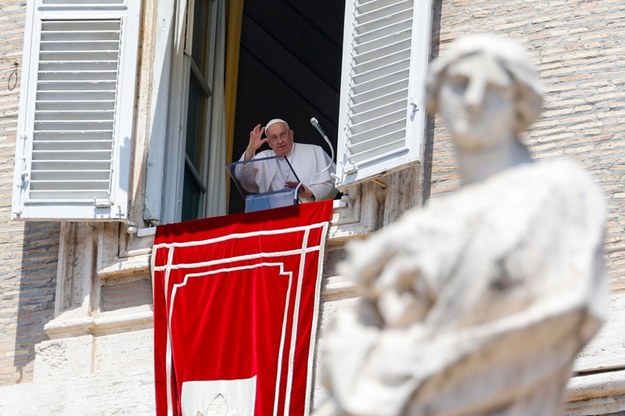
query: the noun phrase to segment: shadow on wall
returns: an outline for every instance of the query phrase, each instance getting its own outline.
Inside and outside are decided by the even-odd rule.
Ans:
[[[432,182],[433,154],[433,142],[435,125],[433,116],[429,115],[427,117],[425,139],[424,154],[423,165],[424,163],[423,173],[424,177],[423,188],[423,204],[430,198]],[[432,34],[430,52],[430,61],[439,56],[440,40],[441,18],[441,2],[433,2],[432,9]]]
[[[28,382],[32,380],[35,351],[35,345],[48,338],[44,332],[44,325],[54,318],[55,292],[58,256],[60,223],[29,222],[25,224],[21,268],[19,272],[20,279],[15,346],[14,366],[18,382]]]

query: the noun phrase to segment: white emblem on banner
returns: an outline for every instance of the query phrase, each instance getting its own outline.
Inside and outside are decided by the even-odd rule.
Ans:
[[[183,382],[181,400],[182,416],[246,416],[254,414],[256,383],[256,376],[248,379],[226,380],[194,381]]]

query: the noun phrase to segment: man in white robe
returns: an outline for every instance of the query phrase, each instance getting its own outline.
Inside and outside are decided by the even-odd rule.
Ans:
[[[335,173],[335,165],[331,159],[320,146],[294,142],[294,131],[290,129],[288,123],[281,119],[271,119],[264,128],[258,123],[250,133],[250,141],[239,161],[256,160],[276,156],[280,156],[276,159],[260,160],[254,163],[237,165],[236,175],[244,189],[249,192],[260,193],[276,191],[286,188],[294,189],[301,183],[298,193],[299,199],[303,202],[317,201],[334,198],[337,193],[331,174]],[[271,149],[255,153],[264,143],[268,143]],[[266,137],[262,138],[264,132]]]

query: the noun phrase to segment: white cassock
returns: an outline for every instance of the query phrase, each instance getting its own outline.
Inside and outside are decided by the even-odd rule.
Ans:
[[[330,158],[320,146],[300,143],[294,143],[291,153],[286,156],[288,163],[282,158],[264,160],[253,163],[237,165],[236,174],[244,189],[250,192],[268,192],[277,191],[285,188],[285,183],[290,181],[295,182],[301,182],[309,188],[317,201],[334,198],[337,192],[331,174],[335,173],[335,165]],[[255,155],[253,160],[275,156],[274,150],[265,150]],[[301,198],[307,203],[312,199]],[[244,161],[244,154],[239,160]],[[330,169],[326,169],[330,165]]]

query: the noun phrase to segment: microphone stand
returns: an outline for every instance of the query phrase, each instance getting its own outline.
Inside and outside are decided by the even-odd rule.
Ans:
[[[301,200],[300,200],[298,195],[299,189],[302,184],[297,174],[293,168],[287,156],[283,156],[286,161],[289,167],[293,173],[298,183],[297,187],[295,189],[295,195],[294,200],[300,203],[301,203]]]
[[[327,143],[329,147],[331,152],[330,161],[326,167],[320,171],[312,175],[307,179],[314,177],[328,170],[332,165],[334,158],[335,154],[334,149],[329,139],[321,127],[318,121],[315,117],[310,118],[310,122],[313,126]],[[298,196],[300,187],[304,185],[299,179],[295,173],[295,175],[299,183],[295,189],[296,200],[299,200]]]

